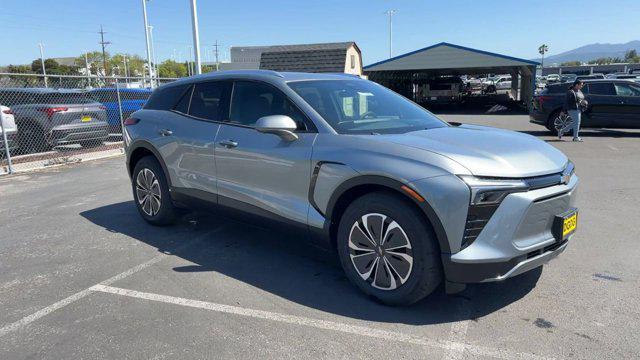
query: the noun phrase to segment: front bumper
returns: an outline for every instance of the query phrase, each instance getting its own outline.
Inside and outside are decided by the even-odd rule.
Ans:
[[[564,251],[572,237],[560,242],[552,234],[553,221],[556,216],[574,207],[578,177],[574,174],[568,183],[509,195],[505,198],[477,238],[471,245],[454,254],[443,254],[442,257],[445,274],[448,281],[458,283],[470,283],[500,281],[533,269],[544,264]]]

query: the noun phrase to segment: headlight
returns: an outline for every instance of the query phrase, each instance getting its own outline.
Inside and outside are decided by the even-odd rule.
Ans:
[[[526,191],[530,188],[524,180],[512,179],[479,178],[472,176],[460,176],[463,181],[469,186],[471,192],[470,205],[481,205],[498,204],[510,193]]]

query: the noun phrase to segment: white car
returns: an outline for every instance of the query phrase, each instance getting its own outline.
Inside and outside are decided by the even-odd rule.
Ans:
[[[547,82],[548,84],[552,84],[558,82],[560,82],[560,75],[558,74],[550,74],[548,75],[547,76]]]
[[[512,79],[511,75],[499,75],[485,82],[485,93],[495,93],[499,90],[507,90],[511,89],[512,83]]]
[[[3,129],[6,133],[7,142],[10,150],[17,146],[16,136],[17,138],[17,127],[15,122],[15,118],[10,108],[6,106],[0,105],[0,119],[1,123],[0,130],[0,153],[4,153],[6,149],[4,142]]]

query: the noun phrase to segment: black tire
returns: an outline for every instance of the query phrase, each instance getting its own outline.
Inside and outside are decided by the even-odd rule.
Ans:
[[[164,226],[172,224],[176,221],[178,212],[171,198],[168,184],[166,177],[157,159],[152,156],[145,156],[136,163],[132,176],[132,187],[135,204],[140,214],[148,223],[158,226]],[[151,180],[145,185],[145,174],[150,174],[146,171],[150,171],[157,182],[157,188],[152,185],[156,182]],[[158,201],[160,205],[152,207],[152,200],[156,194],[160,194]],[[144,193],[149,197],[149,203],[141,202],[139,197]],[[138,183],[139,175],[142,181],[139,187]],[[148,175],[147,179],[152,179]]]
[[[23,153],[37,153],[51,150],[52,146],[47,142],[44,130],[36,123],[30,121],[25,123],[24,127],[19,127],[18,140],[20,147],[20,151]]]
[[[389,192],[376,192],[362,196],[349,205],[341,218],[337,235],[337,244],[340,261],[348,279],[366,294],[387,305],[406,305],[419,301],[434,291],[443,279],[439,246],[432,228],[427,222],[420,210],[409,200]],[[407,236],[410,248],[397,249],[412,258],[412,263],[399,260],[398,253],[379,248],[372,253],[360,252],[350,247],[350,238],[353,230],[353,238],[357,237],[358,231],[362,232],[364,217],[380,215],[388,217],[382,225],[381,218],[374,220],[381,224],[380,229],[381,238],[387,237],[387,244],[394,242],[390,249],[397,248],[398,238],[402,239],[403,234]],[[384,260],[388,265],[386,271],[394,280],[389,279],[390,286],[386,289],[379,288],[387,281],[382,281],[376,286],[377,279],[373,279],[374,275],[364,280],[368,269],[376,266],[376,270],[369,270],[370,275],[378,271],[375,260],[371,260],[371,254],[379,259],[386,258],[401,266],[391,267],[391,261]],[[375,263],[369,267],[361,266],[363,274],[355,266],[356,261],[368,264]],[[394,220],[404,232],[395,230],[396,234],[391,234],[391,228],[395,228]],[[362,242],[353,239],[351,245],[361,246]],[[369,234],[376,232],[372,226]],[[389,278],[389,276],[381,276],[383,280]],[[352,262],[352,257],[360,259]],[[407,274],[402,281],[402,273]],[[407,263],[409,268],[407,273]]]
[[[547,122],[545,126],[552,134],[552,135],[556,136],[558,133],[554,125],[554,121],[559,114],[561,113],[561,109],[559,109],[552,112],[547,120]]]

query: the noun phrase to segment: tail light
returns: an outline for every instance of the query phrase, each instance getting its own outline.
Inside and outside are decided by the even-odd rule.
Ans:
[[[51,119],[52,116],[56,113],[60,112],[64,112],[68,110],[68,107],[54,107],[52,108],[44,108],[38,109],[41,111],[46,113],[48,118]]]
[[[536,99],[538,99],[538,103],[540,107],[542,107],[544,102],[549,100],[553,97],[547,96],[540,96]]]
[[[136,118],[130,118],[132,117],[128,118],[122,123],[126,126],[133,125],[137,124],[140,120]]]

